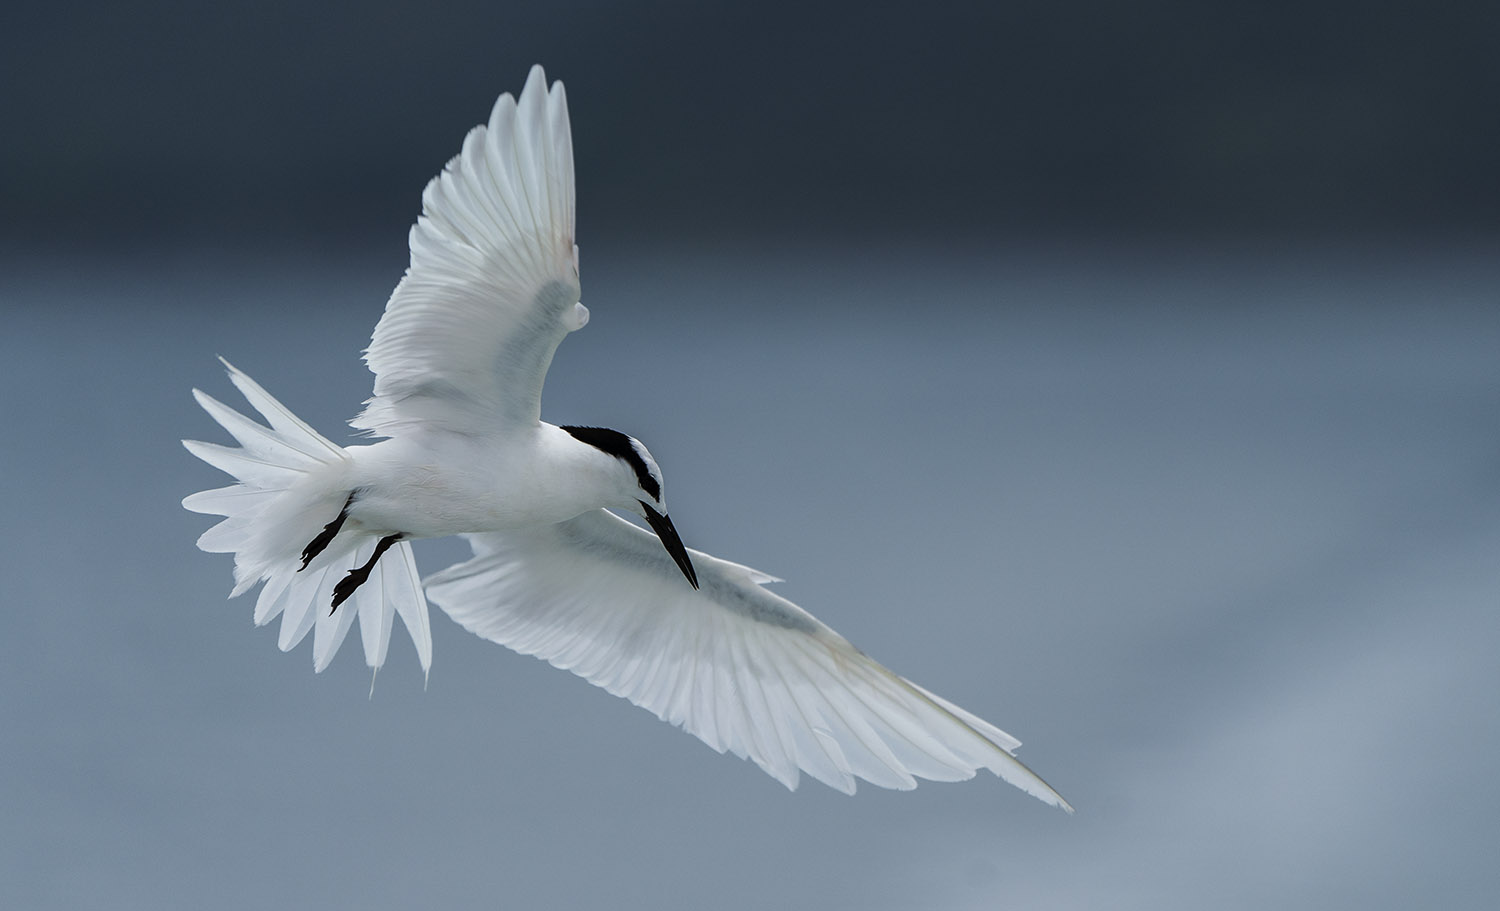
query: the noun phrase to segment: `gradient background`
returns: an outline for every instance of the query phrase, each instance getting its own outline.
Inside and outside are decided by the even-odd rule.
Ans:
[[[1492,4],[849,4],[760,3],[736,13],[687,3],[363,4],[60,4],[0,15],[0,309],[0,532],[6,632],[0,639],[0,902],[5,908],[1360,908],[1489,908],[1499,890],[1500,609],[1500,8]],[[571,676],[476,639],[436,614],[430,687],[400,638],[373,694],[356,645],[314,678],[308,645],[284,656],[228,592],[229,560],[191,547],[209,520],[179,509],[184,494],[223,482],[176,441],[224,436],[188,397],[191,385],[235,401],[213,355],[226,355],[336,440],[370,386],[357,357],[401,269],[421,187],[536,60],[568,84],[575,132],[584,290],[594,321],[561,348],[546,393],[549,420],[615,426],[646,440],[666,471],[675,521],[689,544],[791,579],[780,587],[876,657],[1026,740],[1020,755],[1079,807],[1067,818],[991,778],[846,798],[811,781],[796,793]],[[430,542],[418,555],[430,571],[463,554],[456,542]]]

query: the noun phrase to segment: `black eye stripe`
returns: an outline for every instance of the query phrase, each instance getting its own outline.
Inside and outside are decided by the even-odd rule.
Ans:
[[[651,474],[645,461],[631,444],[630,437],[618,431],[605,428],[574,426],[565,425],[560,427],[577,439],[602,451],[625,461],[635,472],[640,488],[655,500],[660,502],[660,487],[657,481]]]

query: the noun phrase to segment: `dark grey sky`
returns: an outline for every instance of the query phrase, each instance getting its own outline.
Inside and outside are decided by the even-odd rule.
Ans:
[[[1231,231],[1290,232],[1494,229],[1500,221],[1500,118],[1500,7],[1490,4],[1097,2],[872,5],[775,2],[716,7],[692,3],[305,3],[269,0],[253,4],[71,2],[8,13],[0,35],[0,112],[8,139],[0,145],[0,194],[10,231],[24,237],[111,239],[123,233],[288,235],[398,230],[413,219],[418,191],[502,90],[517,90],[533,61],[568,84],[575,128],[583,231],[701,236],[766,231],[785,235],[856,228],[943,237],[947,232]]]

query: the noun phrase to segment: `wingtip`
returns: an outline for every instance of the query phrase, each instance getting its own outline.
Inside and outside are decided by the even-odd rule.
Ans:
[[[1062,810],[1070,816],[1075,814],[1075,809],[1070,803],[1054,790],[1051,790],[1049,785],[1050,794],[1046,795],[1034,795],[1049,805]]]
[[[1043,779],[1017,759],[1016,763],[1027,775],[1028,780],[1024,783],[1016,781],[996,771],[1001,778],[1019,787],[1025,792],[1047,804],[1058,808],[1072,816],[1075,812],[1074,807],[1054,788]]]
[[[538,63],[531,66],[519,100],[523,102],[534,93],[539,92],[545,96],[547,87],[546,76],[543,66]]]

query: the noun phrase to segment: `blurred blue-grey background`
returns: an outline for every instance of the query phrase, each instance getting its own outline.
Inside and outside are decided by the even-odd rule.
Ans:
[[[1500,831],[1500,258],[1500,8],[1492,4],[751,4],[714,10],[693,3],[273,3],[61,3],[0,13],[0,390],[0,571],[6,620],[0,651],[0,903],[5,908],[1327,908],[1492,907]],[[401,639],[374,687],[355,647],[315,678],[307,645],[286,656],[228,593],[229,561],[191,546],[209,520],[180,510],[181,496],[222,482],[176,441],[223,436],[187,395],[191,385],[233,400],[214,355],[225,355],[335,439],[370,387],[358,355],[404,262],[420,189],[534,61],[568,84],[575,135],[584,293],[595,319],[558,352],[544,416],[621,428],[644,439],[664,465],[676,521],[688,543],[790,579],[779,588],[889,665],[1021,737],[1021,755],[1079,808],[1064,817],[991,778],[846,798],[811,781],[796,793],[571,676],[472,637],[437,614],[430,686]],[[418,554],[430,570],[463,555],[456,542],[432,542]]]

